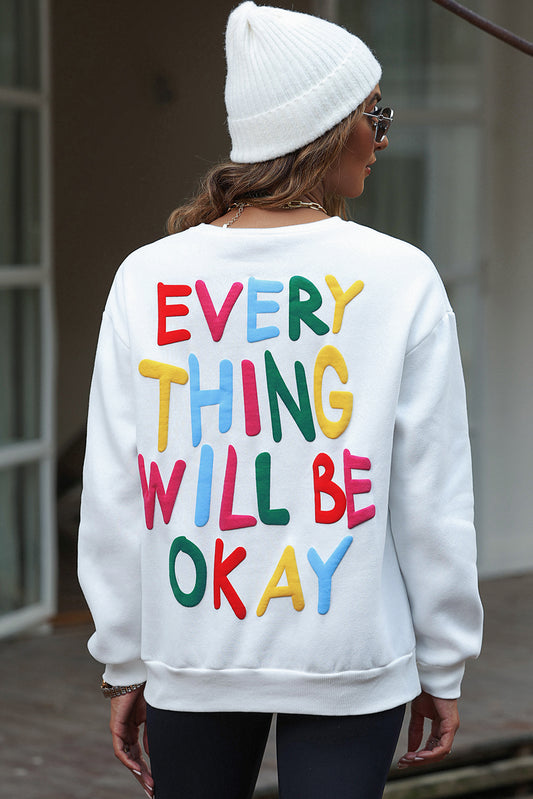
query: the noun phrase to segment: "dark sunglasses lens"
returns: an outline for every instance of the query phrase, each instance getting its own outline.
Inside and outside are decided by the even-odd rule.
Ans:
[[[375,139],[378,143],[382,141],[389,129],[392,122],[392,112],[390,108],[385,108],[380,114],[380,118],[377,123],[376,130]]]
[[[382,141],[386,134],[390,126],[390,122],[383,121],[378,123],[376,130],[375,139],[378,143]]]

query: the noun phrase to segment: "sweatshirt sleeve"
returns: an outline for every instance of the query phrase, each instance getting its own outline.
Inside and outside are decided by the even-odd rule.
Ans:
[[[142,515],[137,467],[136,430],[130,352],[123,336],[118,334],[110,313],[106,309],[102,321],[90,394],[86,453],[84,467],[78,558],[79,580],[94,620],[96,630],[89,642],[89,650],[95,659],[107,665],[104,677],[111,684],[124,685],[145,681],[145,667],[141,660],[141,617],[140,520]]]
[[[404,365],[396,421],[391,475],[390,514],[394,541],[411,608],[415,634],[418,669],[423,690],[442,698],[458,698],[466,659],[479,654],[481,644],[482,612],[477,581],[475,532],[473,522],[473,492],[465,392],[454,314],[449,310],[425,338],[406,354]]]

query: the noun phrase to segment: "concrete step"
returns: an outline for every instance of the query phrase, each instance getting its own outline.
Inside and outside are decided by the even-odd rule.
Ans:
[[[506,760],[471,766],[396,780],[387,785],[384,795],[385,799],[448,799],[468,796],[486,791],[504,790],[525,785],[533,784],[533,754]]]
[[[385,799],[464,799],[469,796],[480,797],[493,797],[497,799],[519,795],[527,798],[533,787],[533,741],[527,736],[505,746],[497,744],[463,753],[456,761],[443,761],[442,767],[437,770],[430,770],[417,774],[411,773],[407,776],[394,774],[387,784],[384,795]]]
[[[516,746],[490,748],[483,751],[473,750],[470,754],[466,753],[455,761],[444,762],[441,768],[418,773],[412,772],[407,776],[392,772],[384,793],[384,799],[466,799],[471,796],[480,799],[487,797],[494,799],[503,799],[507,797],[519,796],[523,799],[533,799],[531,788],[533,784],[533,743],[526,739],[516,743]],[[277,789],[272,787],[255,790],[254,799],[278,799]],[[476,762],[468,763],[469,757]]]

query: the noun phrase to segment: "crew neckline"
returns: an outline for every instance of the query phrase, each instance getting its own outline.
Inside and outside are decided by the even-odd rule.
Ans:
[[[286,233],[301,229],[307,230],[316,229],[337,222],[344,222],[338,215],[310,222],[273,227],[232,227],[224,228],[224,227],[207,223],[200,223],[197,228],[208,229],[219,232],[227,236],[251,234],[256,235],[268,235],[274,233],[280,235],[288,235]]]

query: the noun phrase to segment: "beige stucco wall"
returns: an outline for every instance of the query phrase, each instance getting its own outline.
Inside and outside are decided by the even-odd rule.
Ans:
[[[530,101],[533,78],[533,59],[494,40],[490,40],[486,90],[487,116],[486,166],[487,193],[484,238],[484,295],[482,456],[479,468],[480,502],[478,518],[481,568],[486,575],[529,570],[533,567],[533,530],[530,499],[533,462],[533,205],[532,197],[533,175],[533,107]],[[499,0],[490,6],[491,19],[533,41],[533,6],[529,0]]]
[[[197,179],[211,163],[229,152],[223,97],[225,73],[224,32],[227,15],[236,2],[213,0],[202,2],[109,0],[51,0],[53,113],[54,249],[58,351],[58,443],[60,451],[83,429],[91,370],[101,312],[115,269],[131,250],[163,235],[165,220],[171,210],[192,192]],[[308,2],[278,3],[302,11],[310,10]]]

